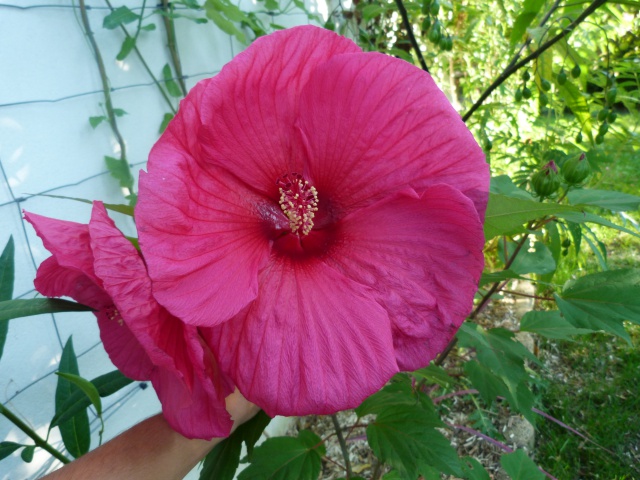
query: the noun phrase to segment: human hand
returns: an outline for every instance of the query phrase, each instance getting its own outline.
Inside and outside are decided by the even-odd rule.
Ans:
[[[226,398],[226,407],[234,422],[232,429],[233,432],[236,428],[250,419],[260,411],[260,407],[246,400],[237,388],[233,393]]]

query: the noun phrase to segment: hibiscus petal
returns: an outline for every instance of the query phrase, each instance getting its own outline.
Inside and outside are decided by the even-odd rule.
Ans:
[[[393,325],[395,346],[399,365],[402,370],[413,370],[427,365],[447,344],[471,310],[484,262],[483,253],[484,236],[473,203],[457,190],[447,185],[437,185],[427,188],[421,196],[412,190],[407,190],[346,216],[339,225],[341,241],[326,258],[326,262],[348,277],[372,289],[376,300],[385,308]]]
[[[202,116],[205,127],[201,131],[201,138],[208,156],[207,161],[222,166],[253,188],[259,189],[263,194],[276,198],[275,181],[284,174],[294,172],[302,173],[302,159],[292,142],[300,92],[317,67],[336,55],[349,52],[362,52],[352,41],[327,30],[311,26],[300,26],[261,37],[224,67],[208,86],[203,96]]]
[[[315,70],[302,93],[299,124],[300,133],[307,150],[310,174],[308,179],[317,188],[321,203],[327,198],[336,207],[347,211],[367,205],[409,185],[419,192],[429,185],[448,184],[463,192],[475,202],[479,218],[483,219],[487,201],[489,176],[483,153],[455,110],[427,73],[406,62],[379,53],[359,53],[333,57]]]
[[[281,256],[261,273],[259,296],[252,305],[232,320],[212,329],[202,329],[202,333],[216,354],[222,370],[231,376],[246,399],[264,408],[268,415],[328,414],[357,406],[368,396],[378,390],[398,370],[394,358],[390,324],[386,313],[372,298],[370,289],[357,284],[316,260],[300,261]]]
[[[60,266],[73,269],[83,273],[96,284],[100,285],[99,280],[95,276],[93,266],[93,256],[89,244],[89,234],[87,225],[73,222],[54,219],[27,212],[24,212],[25,219],[32,224],[37,234],[41,238],[46,249],[51,252]]]

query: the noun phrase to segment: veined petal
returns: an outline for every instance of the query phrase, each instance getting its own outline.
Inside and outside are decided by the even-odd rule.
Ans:
[[[272,187],[281,175],[292,172],[303,173],[303,160],[292,139],[301,91],[318,66],[335,56],[344,53],[362,51],[352,41],[327,30],[311,26],[299,26],[258,38],[250,47],[236,57],[211,81],[203,95],[202,119],[205,126],[200,132],[208,162],[224,167],[252,188],[260,190],[263,194],[277,199],[277,190]]]
[[[410,188],[366,208],[358,210],[344,218],[339,225],[341,241],[324,260],[346,276],[370,288],[376,301],[385,308],[392,323],[398,363],[402,370],[413,370],[424,366],[437,355],[453,336],[472,308],[473,299],[484,264],[483,251],[484,240],[483,231],[472,201],[455,189],[447,185],[436,185],[427,188],[420,196]]]
[[[221,369],[231,377],[246,398],[260,406],[270,415],[327,414],[357,406],[367,397],[379,389],[398,369],[394,359],[390,325],[387,314],[371,297],[370,289],[354,282],[316,260],[298,261],[279,256],[261,274],[261,291],[254,303],[232,320],[212,329],[202,329],[202,334],[217,356]]]
[[[82,273],[99,286],[99,280],[94,276],[93,257],[89,244],[89,234],[87,225],[78,223],[50,218],[27,212],[24,212],[25,219],[33,226],[37,234],[42,240],[45,247],[53,256],[61,267],[70,268]]]
[[[427,73],[406,62],[377,53],[357,53],[336,56],[317,68],[302,92],[300,103],[299,129],[307,151],[309,176],[319,193],[321,203],[328,198],[334,208],[350,211],[370,204],[398,190],[409,186],[420,192],[430,185],[447,184],[461,191],[474,201],[479,218],[483,220],[488,194],[488,168],[481,150],[455,110]]]

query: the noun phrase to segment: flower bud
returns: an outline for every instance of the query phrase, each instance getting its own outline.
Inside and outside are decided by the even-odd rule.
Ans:
[[[612,87],[606,92],[605,99],[606,97],[606,102],[610,105],[614,103],[615,103],[617,94],[617,89],[616,87]]]
[[[422,30],[423,34],[424,33],[428,32],[432,24],[432,20],[430,16],[426,16],[423,21],[421,26]]]
[[[551,84],[548,80],[544,79],[542,79],[540,83],[542,91],[548,92],[551,88]]]
[[[440,7],[440,4],[438,0],[435,0],[431,3],[430,8],[430,13],[434,16],[438,15]]]
[[[551,160],[538,171],[532,176],[531,181],[532,188],[539,197],[547,197],[553,194],[560,186],[561,182],[555,162]]]
[[[609,109],[605,107],[599,111],[597,117],[598,121],[603,122],[606,120],[609,113]]]
[[[532,97],[532,93],[530,89],[528,87],[524,87],[522,92],[523,98],[528,99],[529,99]]]
[[[564,69],[560,71],[557,76],[557,83],[562,86],[563,85],[565,84],[567,80],[567,76],[564,70]]]
[[[580,76],[581,72],[579,65],[575,65],[575,66],[571,71],[571,75],[573,78],[577,78]]]
[[[616,112],[612,111],[610,111],[607,117],[607,122],[611,124],[612,123],[614,123],[617,118],[617,116]]]
[[[584,181],[591,174],[591,167],[584,153],[582,153],[566,160],[562,167],[562,174],[566,182],[570,185],[578,184]]]
[[[530,72],[529,74],[528,70],[524,70],[522,74],[522,78],[525,82],[529,80],[530,78]]]
[[[518,88],[515,93],[515,100],[516,102],[520,102],[521,101],[523,96],[522,89],[520,88]]]

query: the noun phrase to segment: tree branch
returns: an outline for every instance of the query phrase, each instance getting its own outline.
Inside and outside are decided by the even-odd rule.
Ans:
[[[412,46],[417,56],[423,70],[429,72],[428,68],[413,32],[412,26],[409,20],[408,15],[406,9],[402,0],[394,0],[397,6],[403,21],[403,23]]]

